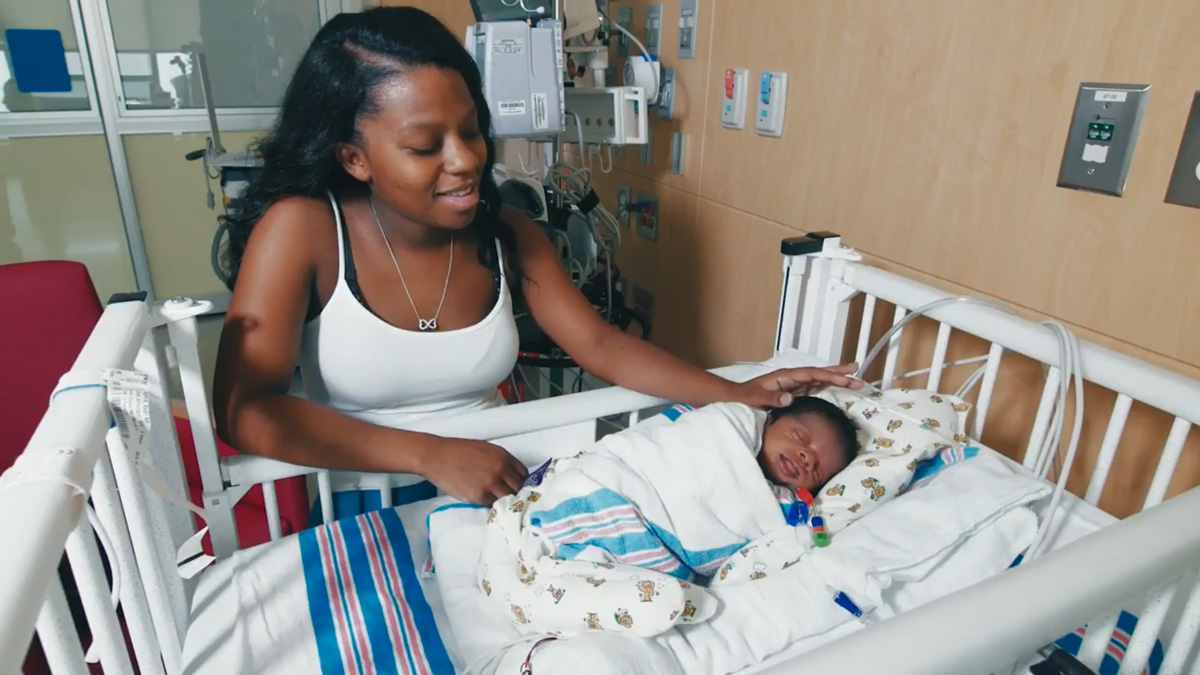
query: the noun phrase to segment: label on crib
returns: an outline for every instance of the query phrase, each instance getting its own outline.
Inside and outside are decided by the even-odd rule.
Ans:
[[[148,375],[139,372],[108,369],[104,375],[110,410],[121,437],[125,443],[127,450],[133,453],[135,465],[140,464],[143,459],[142,455],[148,447],[148,436],[150,428],[150,400]]]
[[[109,408],[125,451],[129,453],[134,469],[150,490],[168,502],[186,508],[208,522],[208,513],[174,491],[150,462],[150,447],[151,409],[149,377],[142,372],[109,369],[104,372]],[[215,558],[203,553],[201,542],[207,531],[207,527],[203,527],[182,544],[176,555],[178,574],[189,580],[213,562]]]

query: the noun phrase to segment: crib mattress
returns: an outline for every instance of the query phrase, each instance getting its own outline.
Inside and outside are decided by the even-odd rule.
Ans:
[[[194,596],[192,618],[184,649],[185,673],[258,673],[262,672],[317,673],[455,673],[470,665],[463,663],[436,582],[422,571],[429,559],[427,517],[434,509],[453,502],[444,497],[337,523],[335,527],[319,528],[238,552],[203,573]],[[1068,494],[1051,530],[1051,546],[1057,548],[1115,521],[1112,517]],[[750,673],[786,660],[860,628],[857,622],[847,621],[833,629],[797,641],[783,652],[742,672]]]

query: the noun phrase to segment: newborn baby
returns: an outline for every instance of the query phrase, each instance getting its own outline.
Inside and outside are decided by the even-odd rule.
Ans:
[[[479,588],[528,631],[568,634],[583,630],[617,630],[650,637],[676,624],[704,621],[716,612],[716,600],[692,580],[717,577],[713,584],[757,580],[793,564],[812,541],[808,531],[795,528],[787,516],[799,487],[814,493],[848,463],[857,450],[855,426],[836,406],[818,398],[800,397],[787,407],[768,414],[737,403],[717,403],[687,413],[674,422],[641,426],[608,436],[577,456],[554,460],[534,471],[518,494],[498,499],[490,513],[485,546],[478,570]],[[731,570],[734,557],[747,571]]]
[[[808,396],[796,398],[789,407],[773,410],[768,416],[758,461],[766,477],[773,483],[793,490],[803,489],[814,495],[827,482],[850,463],[859,451],[856,425],[846,413],[837,406],[821,398]]]

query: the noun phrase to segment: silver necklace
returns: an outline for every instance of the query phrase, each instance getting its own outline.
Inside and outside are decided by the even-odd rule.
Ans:
[[[418,329],[423,332],[430,331],[436,331],[438,327],[438,321],[446,296],[454,260],[454,234],[451,232],[451,241],[449,261],[441,297],[433,317],[428,319],[422,318],[419,313],[392,248],[377,213],[373,198],[368,198],[372,214],[401,282],[403,289],[418,320]]]

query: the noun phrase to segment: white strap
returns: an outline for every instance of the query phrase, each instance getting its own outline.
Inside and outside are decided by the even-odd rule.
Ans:
[[[209,513],[172,489],[162,475],[150,462],[150,392],[148,375],[139,372],[110,369],[105,372],[104,379],[107,387],[110,410],[118,431],[120,443],[128,453],[142,480],[150,490],[168,502],[189,510],[208,523],[210,519]],[[207,526],[202,528],[182,544],[176,555],[177,570],[183,578],[190,579],[214,561],[214,557],[203,553],[201,541],[208,530]],[[110,442],[118,441],[110,436]]]

